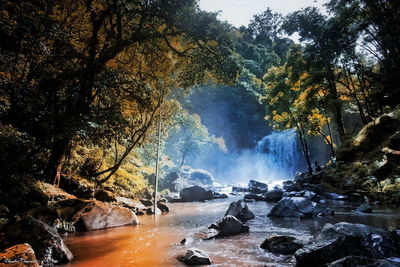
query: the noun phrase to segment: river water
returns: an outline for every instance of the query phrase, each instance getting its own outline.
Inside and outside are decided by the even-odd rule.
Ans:
[[[294,266],[294,258],[290,256],[278,256],[267,252],[258,247],[267,236],[274,234],[286,234],[295,236],[301,239],[307,240],[327,223],[335,223],[343,221],[393,229],[400,227],[400,210],[378,208],[371,214],[362,214],[351,211],[355,207],[343,202],[332,202],[326,204],[336,210],[336,216],[302,220],[290,218],[282,219],[272,219],[266,216],[274,203],[258,202],[248,203],[249,208],[255,213],[256,218],[248,222],[251,232],[216,240],[199,241],[183,246],[179,245],[180,241],[191,234],[208,227],[212,223],[222,218],[231,201],[237,201],[241,197],[231,197],[227,199],[193,203],[175,203],[170,205],[170,213],[165,215],[139,217],[141,224],[137,226],[128,226],[67,235],[64,240],[74,255],[74,261],[64,266],[73,267],[94,266],[98,267],[129,266],[184,266],[174,258],[189,247],[196,247],[207,253],[213,261],[214,266],[238,266],[242,267],[251,266]]]

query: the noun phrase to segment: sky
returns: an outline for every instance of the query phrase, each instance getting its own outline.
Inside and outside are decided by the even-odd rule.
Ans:
[[[222,11],[219,18],[224,21],[227,21],[237,27],[242,25],[247,26],[254,15],[263,12],[269,7],[275,12],[278,12],[285,15],[305,7],[311,6],[315,6],[319,8],[323,8],[322,5],[328,0],[200,0],[199,3],[201,9],[208,11]]]

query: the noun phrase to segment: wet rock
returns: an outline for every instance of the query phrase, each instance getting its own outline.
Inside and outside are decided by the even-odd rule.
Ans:
[[[251,219],[255,218],[255,215],[251,212],[246,204],[243,200],[239,200],[239,201],[231,203],[226,213],[225,212],[225,216],[230,215],[234,216],[235,217],[239,220],[243,222]]]
[[[214,193],[210,190],[206,190],[205,188],[198,186],[192,186],[194,187],[184,188],[180,193],[180,197],[183,202],[189,202],[202,201],[209,200],[213,199]]]
[[[309,191],[305,190],[307,191],[297,191],[287,192],[283,193],[283,196],[286,197],[302,197],[312,201],[317,202],[315,201],[320,199],[317,197],[316,193],[312,192],[313,191]]]
[[[25,243],[24,244],[20,244],[12,246],[13,247],[8,248],[2,252],[0,252],[0,265],[5,264],[8,266],[21,266],[38,267],[40,266],[34,252],[32,248],[29,244]]]
[[[105,202],[116,202],[118,201],[114,193],[110,191],[102,189],[96,191],[95,196],[96,199]]]
[[[286,255],[290,255],[294,254],[297,250],[303,247],[303,244],[298,240],[294,237],[290,236],[286,236],[274,235],[265,239],[263,243],[262,243],[260,247],[269,251],[269,252]]]
[[[86,180],[81,178],[69,176],[66,176],[62,175],[60,181],[60,188],[61,188],[67,192],[79,198],[92,199],[94,196],[94,185]]]
[[[250,193],[258,194],[265,193],[268,191],[268,185],[264,183],[258,181],[252,180],[250,180],[248,184],[249,189],[248,189]]]
[[[159,208],[161,212],[164,213],[165,213],[169,212],[169,208],[167,204],[166,203],[162,201],[158,201],[157,204],[158,210]]]
[[[368,204],[367,203],[360,205],[357,209],[357,211],[364,213],[371,213],[373,212],[372,207]]]
[[[213,199],[223,199],[228,198],[228,195],[227,195],[223,193],[214,192],[213,195]]]
[[[10,211],[8,207],[4,205],[0,205],[0,217],[7,217],[9,215]]]
[[[26,217],[12,224],[7,230],[5,235],[6,245],[10,246],[23,243],[29,243],[35,252],[37,259],[45,266],[52,266],[55,264],[59,264],[69,262],[73,257],[73,255],[65,245],[62,239],[59,235],[56,230],[45,223],[30,217]]]
[[[91,230],[107,228],[139,223],[134,212],[128,208],[112,206],[100,201],[94,201],[91,205],[86,207],[81,213],[77,215],[78,219],[77,226],[79,230]]]
[[[149,199],[140,199],[140,202],[146,207],[154,206],[153,205],[153,201]]]
[[[190,175],[188,176],[189,180],[192,180],[197,181],[205,185],[212,185],[215,180],[211,173],[208,172],[208,171],[201,169],[191,169],[187,172]],[[183,169],[182,168],[181,173],[185,173],[187,169]]]
[[[230,215],[227,215],[222,219],[213,224],[208,228],[211,230],[217,230],[216,234],[214,234],[213,238],[216,238],[229,236],[241,233],[247,232],[249,231],[249,227],[241,222],[235,217]]]
[[[284,191],[288,192],[295,191],[299,191],[301,190],[301,186],[299,184],[292,182],[294,181],[288,180],[290,181],[285,181],[282,183],[282,187]]]
[[[149,215],[153,215],[154,213],[154,207],[148,207],[146,211],[146,214]],[[157,215],[162,214],[162,211],[158,208],[156,208],[156,213]]]
[[[283,191],[279,190],[276,190],[268,192],[264,195],[264,200],[270,202],[277,202],[281,200],[283,196]]]
[[[400,262],[396,262],[392,261],[389,259],[375,259],[356,256],[348,256],[341,259],[331,263],[326,266],[329,267],[343,267],[358,266],[379,267],[398,267],[400,266]]]
[[[181,255],[180,255],[176,258],[187,265],[193,266],[198,265],[210,265],[213,263],[212,262],[208,256],[202,251],[198,249],[194,248],[190,248],[192,249],[187,250],[185,254]]]
[[[323,265],[340,259],[347,256],[355,255],[372,258],[377,258],[400,257],[400,236],[394,231],[388,231],[384,229],[371,227],[366,225],[341,222],[336,224],[326,224],[320,232],[307,244],[302,248],[298,250],[295,254],[298,266],[302,266]]]
[[[132,199],[123,197],[116,197],[116,199],[119,204],[136,211],[141,210],[146,208],[140,201],[136,201]]]
[[[312,201],[302,197],[285,197],[277,203],[271,210],[268,216],[275,217],[288,217],[303,218],[317,216],[322,216],[331,215],[333,212]]]
[[[263,201],[264,201],[264,195],[260,194],[251,193],[247,193],[244,197],[245,200]]]
[[[138,216],[141,216],[145,214],[143,211],[137,211],[134,213]]]
[[[337,200],[341,201],[343,200],[347,200],[347,197],[342,195],[340,195],[336,193],[325,192],[323,195],[323,197],[324,197],[331,200]]]
[[[236,186],[232,186],[232,193],[241,193],[248,192],[248,188]]]

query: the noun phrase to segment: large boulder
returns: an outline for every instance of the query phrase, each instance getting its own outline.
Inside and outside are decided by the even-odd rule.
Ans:
[[[312,201],[302,197],[284,197],[272,208],[268,216],[275,217],[287,217],[304,218],[318,216],[324,216],[333,214],[333,212]]]
[[[230,215],[228,215],[223,218],[210,226],[209,229],[217,231],[216,235],[212,237],[217,238],[229,236],[241,233],[247,232],[249,231],[249,227],[241,222],[235,217]]]
[[[255,216],[249,209],[247,205],[243,200],[240,200],[236,202],[232,202],[229,207],[224,216],[231,215],[243,222],[251,219],[255,218]]]
[[[257,194],[266,193],[268,190],[268,185],[264,183],[254,180],[250,180],[248,184],[249,190],[249,192]]]
[[[265,200],[265,196],[263,194],[247,193],[244,197],[245,200],[263,201]]]
[[[358,213],[359,212],[366,213],[372,213],[373,211],[372,207],[369,204],[365,203],[361,205],[357,208]]]
[[[134,224],[134,225],[139,224],[138,220],[134,212],[127,208],[122,207],[112,206],[100,201],[95,201],[90,205],[89,205],[76,216],[77,221],[77,228],[80,230],[92,230],[120,226]]]
[[[7,246],[24,243],[29,243],[35,252],[37,258],[42,266],[52,266],[55,264],[59,264],[68,262],[72,260],[73,256],[69,249],[65,245],[62,239],[54,228],[43,222],[30,217],[26,217],[12,224],[6,231],[5,238]]]
[[[352,266],[379,267],[400,267],[400,262],[396,262],[389,259],[374,259],[356,256],[348,256],[341,259],[331,263],[326,266],[329,267],[348,267]]]
[[[12,246],[13,247],[8,248],[2,252],[0,252],[0,266],[3,266],[5,264],[4,266],[20,266],[38,267],[40,266],[34,252],[32,248],[29,244],[25,243],[24,244],[20,244]]]
[[[384,229],[371,227],[366,225],[342,222],[335,224],[326,224],[320,232],[307,244],[302,248],[298,250],[295,254],[298,266],[302,266],[323,265],[340,259],[347,256],[354,255],[371,258],[377,258],[400,257],[400,235],[395,231],[388,231]]]
[[[212,190],[206,190],[205,188],[198,186],[192,186],[194,187],[184,188],[180,193],[180,197],[183,202],[189,202],[202,201],[209,200],[213,199],[214,195]]]
[[[190,248],[192,249],[188,249],[185,254],[177,256],[177,259],[187,265],[193,266],[198,265],[210,265],[213,263],[212,262],[208,256],[202,251],[198,249],[194,248]]]
[[[40,181],[37,181],[32,188],[31,193],[31,198],[45,205],[50,201],[56,201],[70,199],[74,199],[77,197],[73,195],[72,195],[57,187],[51,184]]]
[[[260,247],[269,251],[273,253],[286,255],[290,255],[294,254],[297,250],[303,247],[303,244],[294,237],[290,236],[273,235],[265,239],[263,243],[262,243]]]
[[[279,190],[272,190],[274,191],[267,192],[264,196],[264,200],[268,202],[277,202],[281,200],[283,196],[283,191]]]

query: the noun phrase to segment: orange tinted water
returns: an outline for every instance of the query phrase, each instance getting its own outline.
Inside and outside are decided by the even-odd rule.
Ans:
[[[75,256],[74,261],[64,266],[75,267],[154,266],[184,266],[176,260],[176,256],[190,247],[196,247],[206,252],[214,262],[214,266],[238,266],[242,267],[253,266],[294,266],[295,262],[294,258],[289,256],[277,256],[260,249],[259,246],[268,235],[275,234],[290,234],[306,240],[328,222],[333,223],[344,221],[368,224],[373,226],[391,228],[400,227],[400,215],[398,211],[388,210],[376,210],[374,214],[359,214],[343,209],[342,203],[337,203],[335,208],[337,212],[336,216],[307,220],[285,219],[272,219],[265,216],[274,204],[262,202],[249,203],[249,208],[256,214],[256,218],[248,222],[251,232],[222,239],[206,241],[198,241],[186,246],[177,245],[183,238],[204,228],[223,217],[231,201],[237,200],[237,198],[231,198],[227,200],[218,200],[202,203],[182,203],[170,204],[171,212],[166,215],[159,215],[156,220],[151,216],[139,216],[141,225],[121,227],[74,234],[65,237],[65,242]]]

